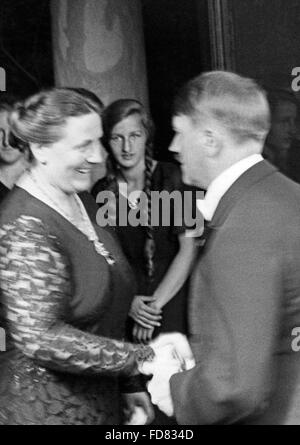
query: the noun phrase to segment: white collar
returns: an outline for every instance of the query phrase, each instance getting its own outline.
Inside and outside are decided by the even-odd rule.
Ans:
[[[213,217],[218,205],[220,201],[223,196],[238,178],[245,172],[253,166],[263,160],[263,157],[259,154],[256,154],[249,156],[236,163],[224,171],[216,178],[212,181],[208,188],[204,199],[197,200],[197,206],[206,221],[211,221]]]

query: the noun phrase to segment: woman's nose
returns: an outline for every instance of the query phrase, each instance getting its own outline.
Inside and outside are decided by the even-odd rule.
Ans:
[[[123,139],[122,150],[125,153],[129,153],[131,150],[131,144],[129,138],[124,137]]]
[[[179,146],[177,142],[177,138],[178,137],[174,136],[169,146],[168,150],[174,153],[178,153],[179,155],[180,149],[179,151]]]
[[[8,136],[8,132],[4,130],[1,131],[2,138],[1,142],[4,148],[7,148],[9,145]]]
[[[88,156],[87,160],[89,163],[98,164],[103,162],[104,161],[103,148],[100,142],[95,142],[92,146]]]

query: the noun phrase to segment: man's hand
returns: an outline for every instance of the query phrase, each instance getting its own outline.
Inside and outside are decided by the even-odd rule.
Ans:
[[[142,327],[146,329],[150,329],[161,325],[160,321],[161,321],[162,317],[160,309],[156,308],[154,304],[153,305],[150,303],[155,303],[155,297],[141,296],[139,295],[134,297],[129,314],[132,319]]]
[[[151,403],[150,398],[147,392],[140,392],[136,393],[130,393],[122,394],[125,405],[124,413],[126,418],[125,425],[144,425],[149,424],[153,421],[155,416],[153,407]]]
[[[195,366],[195,362],[193,354],[188,340],[186,336],[180,333],[175,332],[173,333],[167,333],[159,335],[156,339],[152,341],[150,345],[158,357],[164,348],[168,346],[171,348],[173,357],[177,357],[181,364],[183,370],[187,370],[191,369]]]
[[[151,397],[152,403],[156,404],[166,415],[170,416],[174,415],[174,409],[171,395],[170,384],[170,378],[175,374],[190,369],[195,365],[195,361],[190,346],[186,337],[179,333],[173,333],[169,334],[162,334],[150,344],[155,353],[154,360],[145,362],[139,366],[139,371],[144,374],[149,375],[153,375],[152,380],[147,384]]]
[[[177,359],[173,359],[167,363],[163,364],[156,368],[151,381],[147,384],[148,390],[151,396],[151,400],[153,404],[157,405],[160,410],[170,417],[174,416],[174,408],[172,399],[171,395],[170,382],[171,376],[178,373],[182,371],[180,364]]]
[[[144,362],[140,367],[140,372],[153,376],[150,382],[147,384],[148,390],[151,396],[152,403],[158,406],[160,410],[164,412],[168,416],[173,416],[174,411],[169,382],[172,375],[182,371],[182,362],[178,357],[172,345],[168,344],[155,349],[155,357],[153,361],[149,362]]]

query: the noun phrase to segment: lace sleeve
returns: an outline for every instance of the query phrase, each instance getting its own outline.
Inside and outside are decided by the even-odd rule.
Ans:
[[[79,330],[67,323],[67,318],[71,287],[70,266],[66,257],[61,251],[55,238],[46,232],[40,220],[22,216],[13,224],[4,226],[0,231],[0,282],[3,302],[9,326],[11,336],[15,346],[27,356],[37,361],[43,366],[53,369],[71,373],[127,375],[133,369],[136,359],[140,359],[149,353],[149,348],[140,348],[131,344],[100,337]]]

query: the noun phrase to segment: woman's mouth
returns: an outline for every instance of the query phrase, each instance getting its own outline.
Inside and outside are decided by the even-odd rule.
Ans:
[[[83,168],[79,169],[76,169],[76,171],[82,174],[88,174],[92,171],[91,170],[90,168]]]
[[[123,154],[122,157],[122,159],[126,160],[130,160],[135,156],[133,154]]]

